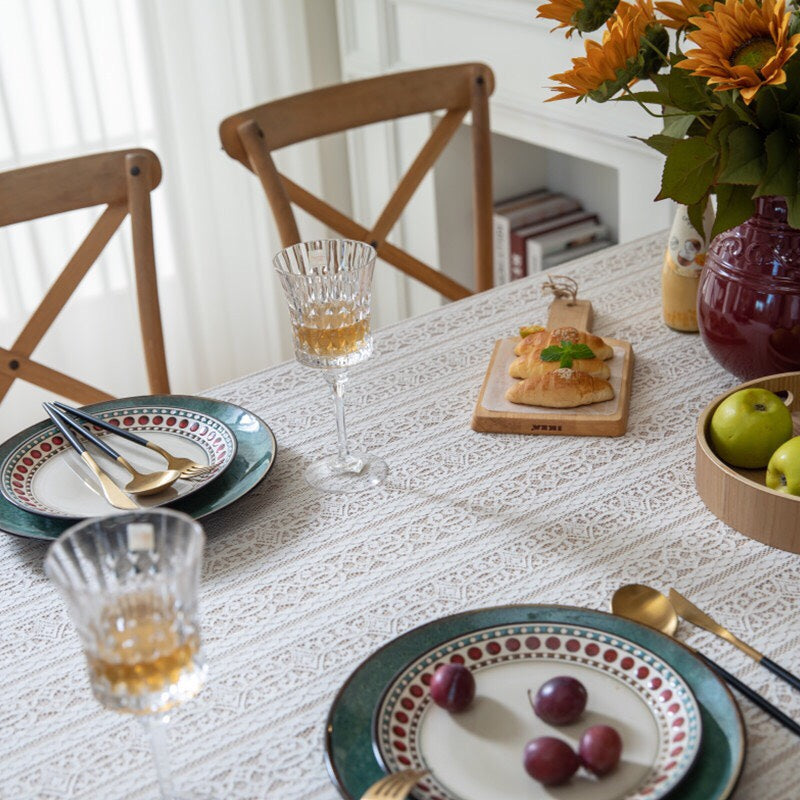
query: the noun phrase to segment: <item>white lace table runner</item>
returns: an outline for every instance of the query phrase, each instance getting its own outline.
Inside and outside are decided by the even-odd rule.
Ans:
[[[278,440],[278,459],[265,481],[244,499],[206,520],[208,542],[201,599],[210,671],[209,687],[174,715],[173,756],[178,783],[187,795],[225,800],[332,800],[338,796],[323,767],[323,728],[333,695],[359,662],[392,637],[441,615],[484,606],[512,603],[560,603],[605,609],[616,586],[637,581],[665,590],[675,587],[788,669],[800,672],[799,608],[800,557],[769,548],[734,532],[706,511],[694,488],[694,428],[697,415],[712,397],[738,382],[711,361],[698,336],[673,333],[659,321],[660,266],[665,237],[657,235],[560,268],[580,281],[582,295],[595,303],[595,332],[631,341],[637,356],[628,435],[605,439],[477,434],[468,425],[495,339],[514,333],[519,324],[545,321],[548,300],[539,294],[540,277],[517,282],[387,329],[376,336],[376,356],[353,372],[347,395],[351,439],[385,456],[392,472],[384,488],[350,498],[319,495],[305,486],[301,473],[308,460],[335,447],[332,407],[319,374],[290,363],[226,384],[208,394],[246,406],[267,420]],[[9,800],[156,798],[157,788],[147,745],[135,722],[101,709],[91,697],[77,639],[60,601],[42,574],[43,544],[0,534],[0,797]],[[744,774],[735,797],[746,800],[797,800],[800,748],[797,738],[742,700],[750,745]],[[730,646],[686,624],[679,633],[800,721],[800,695]]]

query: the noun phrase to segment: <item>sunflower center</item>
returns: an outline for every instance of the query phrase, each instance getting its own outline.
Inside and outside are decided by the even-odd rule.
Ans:
[[[767,62],[776,55],[777,49],[774,41],[770,38],[752,38],[737,48],[731,55],[729,60],[732,66],[747,66],[758,72],[762,69]]]

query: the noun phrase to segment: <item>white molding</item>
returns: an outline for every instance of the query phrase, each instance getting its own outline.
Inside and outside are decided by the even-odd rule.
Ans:
[[[611,131],[601,130],[584,123],[576,123],[574,119],[558,113],[555,108],[546,112],[535,110],[528,97],[510,92],[499,91],[491,99],[490,117],[493,130],[497,129],[494,123],[498,114],[513,114],[523,116],[532,123],[528,134],[525,139],[541,146],[558,149],[557,142],[537,138],[531,135],[530,131],[534,131],[533,123],[559,128],[572,136],[577,132],[617,148],[648,156],[659,161],[663,156],[643,143],[632,139],[629,134],[621,134]],[[497,131],[503,133],[502,129]]]
[[[535,23],[539,25],[543,24],[542,20],[536,21],[536,4],[531,0],[387,0],[392,6],[419,6],[434,8],[509,22]]]

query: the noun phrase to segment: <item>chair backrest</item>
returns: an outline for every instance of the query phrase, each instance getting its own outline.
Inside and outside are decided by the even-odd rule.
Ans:
[[[9,349],[0,347],[0,401],[16,379],[21,379],[80,403],[90,403],[112,398],[110,394],[33,360],[32,353],[124,219],[130,213],[138,308],[150,390],[154,393],[169,393],[169,388],[157,287],[151,216],[150,193],[161,181],[161,166],[155,154],[143,148],[98,154],[28,167],[0,173],[0,227],[106,203],[105,208]]]
[[[491,68],[477,62],[398,73],[326,87],[267,103],[230,116],[221,123],[220,136],[224,150],[257,175],[266,193],[284,248],[300,241],[291,201],[345,237],[372,243],[381,258],[452,300],[472,294],[468,289],[384,240],[410,199],[468,112],[472,112],[473,194],[476,290],[480,291],[492,287],[492,189],[488,98],[495,86]],[[446,111],[372,227],[367,229],[278,172],[270,152],[295,143],[373,123],[442,110]]]

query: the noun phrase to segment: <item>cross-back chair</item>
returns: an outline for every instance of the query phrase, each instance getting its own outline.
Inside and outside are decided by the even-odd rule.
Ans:
[[[414,193],[469,111],[472,116],[473,193],[475,274],[477,292],[492,287],[492,192],[488,98],[495,86],[491,68],[481,63],[468,63],[392,74],[331,86],[273,101],[232,115],[220,124],[220,137],[225,151],[257,175],[268,199],[284,248],[301,241],[292,206],[293,202],[344,237],[372,243],[380,258],[453,300],[470,295],[471,291],[385,239]],[[368,229],[279,173],[270,153],[289,145],[373,123],[441,110],[445,112],[372,227]]]
[[[154,393],[169,393],[169,388],[157,287],[152,231],[150,193],[161,181],[161,166],[155,154],[143,148],[97,154],[12,170],[0,174],[0,227],[83,208],[107,204],[99,217],[48,291],[9,349],[0,347],[0,402],[16,380],[21,379],[80,403],[90,403],[113,398],[108,393],[34,360],[32,353],[122,222],[130,213],[136,288],[141,331],[150,390]]]

